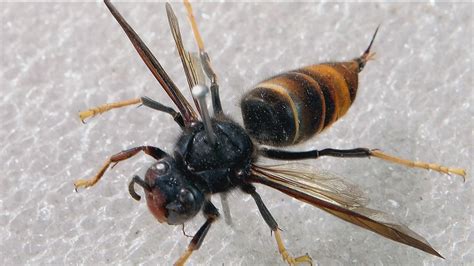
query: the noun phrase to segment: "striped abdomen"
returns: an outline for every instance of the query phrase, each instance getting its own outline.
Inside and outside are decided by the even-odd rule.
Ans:
[[[296,144],[307,139],[324,130],[346,113],[355,98],[358,86],[358,74],[365,64],[366,60],[361,61],[361,57],[352,61],[337,63],[328,63],[309,66],[277,75],[260,83],[244,97],[241,103],[242,113],[245,127],[250,135],[260,143],[281,146]]]

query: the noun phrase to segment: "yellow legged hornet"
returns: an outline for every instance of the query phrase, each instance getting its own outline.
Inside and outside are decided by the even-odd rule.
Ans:
[[[355,99],[358,86],[358,75],[373,55],[371,48],[377,33],[377,28],[367,49],[358,57],[350,61],[312,65],[277,75],[260,83],[242,98],[241,104],[244,126],[240,126],[225,114],[220,100],[218,80],[200,34],[189,2],[184,1],[199,51],[198,55],[190,53],[184,48],[178,22],[170,4],[166,4],[168,20],[194,101],[195,109],[186,99],[145,44],[111,3],[105,0],[105,4],[122,28],[149,69],[176,106],[177,110],[146,97],[98,106],[79,113],[82,120],[116,108],[139,104],[171,115],[182,131],[178,137],[173,156],[154,146],[139,146],[118,153],[110,157],[95,176],[89,179],[80,179],[75,182],[76,189],[91,187],[99,181],[111,164],[116,164],[142,152],[157,160],[147,171],[144,179],[135,175],[129,184],[129,194],[138,201],[142,198],[135,190],[136,185],[142,187],[149,210],[159,222],[174,225],[182,225],[201,211],[207,219],[193,237],[187,248],[174,264],[183,265],[195,250],[199,249],[212,224],[220,217],[219,211],[211,201],[213,195],[225,195],[230,191],[239,189],[253,198],[264,220],[272,231],[282,258],[289,264],[312,263],[310,255],[293,257],[284,246],[278,225],[256,190],[254,183],[263,184],[321,209],[349,222],[393,240],[413,247],[436,256],[442,257],[425,239],[387,214],[367,207],[367,202],[356,186],[346,183],[339,177],[326,173],[300,171],[273,166],[263,166],[258,163],[258,157],[265,157],[278,160],[296,160],[318,158],[322,156],[345,157],[373,157],[408,166],[429,169],[448,174],[454,173],[465,177],[465,170],[433,164],[406,160],[371,149],[359,148],[345,150],[327,149],[296,152],[270,148],[261,146],[286,146],[302,142],[325,129],[346,113]],[[206,104],[206,95],[210,92],[214,111],[211,116]],[[229,215],[224,207],[224,214]],[[210,82],[210,88],[205,85]]]

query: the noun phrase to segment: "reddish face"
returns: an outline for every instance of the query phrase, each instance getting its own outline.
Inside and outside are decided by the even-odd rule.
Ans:
[[[167,211],[165,207],[166,205],[166,199],[159,190],[155,189],[154,189],[150,192],[146,192],[146,199],[148,207],[150,211],[159,222],[162,223],[167,222]]]
[[[166,223],[174,225],[178,224],[182,224],[187,220],[195,216],[200,210],[204,200],[203,194],[193,185],[192,185],[176,166],[174,159],[171,157],[165,157],[150,167],[146,173],[145,180],[148,184],[151,190],[145,192],[148,207],[150,211],[160,223]]]

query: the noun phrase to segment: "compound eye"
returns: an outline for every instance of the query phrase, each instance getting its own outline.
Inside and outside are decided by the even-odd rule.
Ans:
[[[193,204],[194,204],[195,200],[193,193],[189,190],[184,188],[180,190],[179,197],[179,201],[185,206],[189,206]]]

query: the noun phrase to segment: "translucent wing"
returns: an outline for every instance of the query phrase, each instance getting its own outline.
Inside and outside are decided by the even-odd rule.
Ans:
[[[253,175],[251,181],[269,186],[295,198],[310,204],[334,215],[346,221],[359,226],[393,240],[413,247],[442,258],[442,256],[422,237],[398,221],[392,216],[377,210],[364,207],[366,201],[359,190],[354,186],[342,181],[334,175],[306,173],[293,170],[288,170],[277,167],[262,167],[253,165],[252,170]]]
[[[262,167],[260,166],[255,168],[268,176],[271,176],[273,181],[281,185],[290,186],[295,190],[299,191],[332,203],[345,208],[351,209],[367,205],[368,201],[363,192],[355,185],[345,182],[339,177],[331,173],[318,171],[305,172],[292,169],[285,168],[278,166]],[[303,167],[308,167],[305,165],[297,165]]]
[[[186,51],[183,44],[178,22],[176,15],[174,13],[170,4],[166,2],[166,7],[168,19],[173,37],[175,41],[176,45],[183,67],[188,83],[190,89],[198,84],[205,84],[205,78],[199,54],[195,53],[190,53]]]

